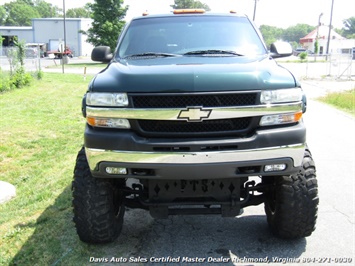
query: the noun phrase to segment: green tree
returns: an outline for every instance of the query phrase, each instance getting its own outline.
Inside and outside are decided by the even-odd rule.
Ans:
[[[283,31],[283,29],[277,27],[265,25],[261,25],[260,27],[260,31],[264,39],[265,43],[268,46],[266,47],[270,47],[270,45],[278,40],[282,39]]]
[[[23,2],[25,4],[32,6],[34,6],[34,1],[32,0],[21,0],[21,2]]]
[[[32,18],[36,18],[40,17],[39,13],[38,12],[33,5],[29,4],[30,0],[24,1],[26,0],[17,0],[5,4],[4,7],[6,12],[5,17],[4,25],[9,26],[30,26],[32,23]]]
[[[6,16],[6,9],[2,6],[0,6],[0,25],[4,25],[5,24]]]
[[[343,27],[341,31],[342,31],[342,36],[346,38],[351,39],[355,38],[355,17],[350,17],[350,18],[343,20]]]
[[[307,59],[308,55],[306,52],[303,52],[299,54],[299,58],[301,59],[301,63],[302,62]]]
[[[89,6],[88,5],[84,5],[86,6],[78,8],[73,8],[66,11],[66,17],[71,18],[90,18],[91,16],[91,11]]]
[[[317,54],[318,54],[319,50],[319,44],[317,38],[314,44],[314,53]]]
[[[124,18],[128,9],[128,6],[122,7],[120,6],[123,4],[123,0],[95,0],[94,4],[88,4],[92,12],[92,16],[93,22],[91,28],[89,28],[87,32],[82,32],[88,36],[87,41],[95,46],[102,45],[110,46],[112,50],[115,48],[118,37],[123,28],[125,24]]]
[[[208,5],[199,1],[195,0],[175,0],[173,5],[171,6],[175,9],[179,9],[196,8],[202,8],[206,10],[206,11],[210,11],[210,9]]]
[[[316,28],[307,24],[296,24],[298,25],[288,27],[283,33],[282,38],[285,41],[291,42],[295,42],[299,43],[300,39],[301,38],[305,36],[313,30]]]
[[[0,6],[0,25],[13,26],[30,26],[33,18],[41,18],[58,17],[62,16],[62,10],[56,6],[54,6],[44,0],[15,0]]]
[[[267,46],[269,48],[270,44],[278,40],[281,40],[286,41],[292,44],[293,48],[295,48],[299,46],[300,38],[304,37],[305,36],[313,30],[315,29],[315,27],[305,24],[296,24],[298,25],[288,27],[287,29],[278,28],[273,26],[263,25],[260,26],[260,30]]]
[[[56,6],[54,6],[51,4],[43,0],[35,0],[34,3],[34,7],[37,11],[39,14],[40,18],[45,18],[58,17],[62,16],[62,10]]]

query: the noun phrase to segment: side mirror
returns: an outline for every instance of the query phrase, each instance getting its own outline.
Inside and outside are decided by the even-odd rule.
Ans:
[[[106,46],[98,46],[93,49],[91,55],[91,59],[94,61],[105,62],[109,62],[112,60],[113,56],[112,52],[111,51],[110,47]]]
[[[286,57],[292,55],[293,50],[290,44],[286,42],[279,41],[272,44],[271,43],[270,49],[270,53],[271,57],[275,58]]]

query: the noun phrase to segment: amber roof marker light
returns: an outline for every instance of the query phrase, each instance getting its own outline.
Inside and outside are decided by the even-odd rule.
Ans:
[[[206,12],[205,9],[177,9],[173,11],[173,14],[198,14],[202,14]]]

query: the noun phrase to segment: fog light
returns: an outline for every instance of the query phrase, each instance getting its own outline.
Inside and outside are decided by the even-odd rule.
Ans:
[[[272,165],[265,165],[264,170],[266,172],[282,171],[286,169],[286,164],[274,164]]]
[[[103,118],[91,117],[87,117],[87,121],[89,125],[96,127],[104,127],[115,128],[128,129],[130,128],[130,124],[128,120],[127,119],[117,118]]]
[[[260,121],[260,126],[265,126],[278,125],[290,123],[294,123],[298,122],[301,118],[302,116],[302,112],[299,112],[295,113],[283,114],[271,115],[263,116]]]
[[[127,170],[126,168],[112,167],[106,167],[106,173],[111,174],[121,175],[125,175],[127,174]]]

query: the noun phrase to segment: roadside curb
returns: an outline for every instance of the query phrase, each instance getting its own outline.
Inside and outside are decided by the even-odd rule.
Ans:
[[[0,181],[0,204],[4,203],[10,200],[14,197],[16,196],[16,188],[12,184],[2,181]]]

